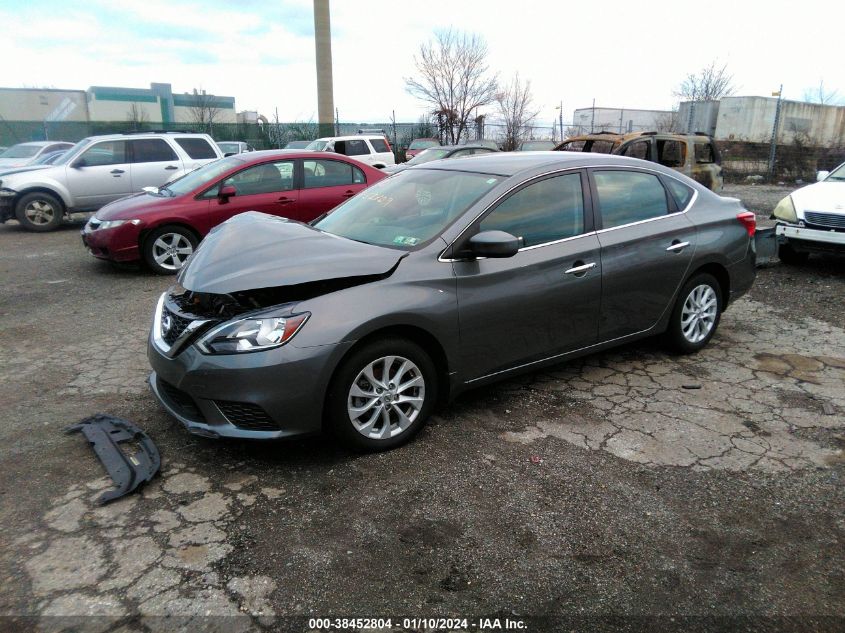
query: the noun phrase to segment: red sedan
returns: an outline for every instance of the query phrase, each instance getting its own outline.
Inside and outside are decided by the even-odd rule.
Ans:
[[[297,151],[273,150],[234,155],[210,163],[156,190],[151,190],[120,199],[101,208],[88,222],[82,232],[83,242],[95,257],[116,262],[144,261],[154,271],[161,274],[172,274],[178,271],[203,237],[214,227],[235,215],[247,211],[258,211],[307,222],[330,210],[363,189],[386,176],[383,172],[343,155]]]

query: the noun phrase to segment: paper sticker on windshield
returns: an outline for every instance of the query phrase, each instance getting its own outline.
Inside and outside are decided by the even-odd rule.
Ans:
[[[399,245],[414,246],[420,242],[419,238],[412,237],[399,235],[394,238],[393,243]]]
[[[432,195],[431,191],[427,189],[417,189],[416,194],[416,198],[420,206],[426,206],[431,203]]]
[[[497,182],[497,179],[495,178],[491,178],[486,181],[487,184],[492,184]]]

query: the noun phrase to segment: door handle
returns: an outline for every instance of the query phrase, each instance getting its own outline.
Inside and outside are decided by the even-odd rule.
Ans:
[[[112,174],[117,175],[125,173],[124,170],[118,169],[114,169],[109,172]]]
[[[681,242],[675,239],[670,246],[666,248],[666,251],[671,252],[680,252],[691,244],[687,241]]]
[[[589,270],[596,266],[595,262],[587,263],[586,264],[580,261],[576,261],[574,266],[566,270],[564,274],[573,274],[577,276],[583,275]]]
[[[282,196],[284,197],[280,197],[277,201],[278,204],[289,204],[295,202],[295,200],[289,198]]]
[[[342,197],[346,198],[350,198],[355,195],[355,192],[350,190],[349,190],[342,194]]]
[[[178,167],[173,165],[169,165],[163,169],[168,170],[177,170],[178,168]]]

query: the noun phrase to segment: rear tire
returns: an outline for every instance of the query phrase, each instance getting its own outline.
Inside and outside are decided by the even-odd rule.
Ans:
[[[788,243],[785,243],[778,246],[778,256],[782,263],[789,265],[801,265],[806,263],[809,258],[809,253],[805,252],[797,251]]]
[[[437,373],[432,360],[419,345],[405,339],[392,337],[369,343],[356,351],[344,361],[336,373],[328,392],[326,409],[328,425],[340,441],[354,450],[365,452],[375,452],[393,449],[411,440],[424,426],[437,401]]]
[[[28,230],[36,232],[45,232],[55,230],[62,224],[64,215],[64,206],[59,198],[46,192],[34,192],[22,196],[16,204],[15,215],[21,226]]]
[[[691,278],[682,288],[672,312],[668,329],[665,336],[668,346],[674,351],[681,354],[695,353],[706,346],[714,334],[719,324],[723,305],[720,284],[711,274],[699,273]]]
[[[169,225],[153,230],[144,240],[142,246],[142,254],[145,262],[150,269],[157,274],[170,275],[177,273],[184,265],[186,260],[196,249],[199,240],[191,230],[180,226]]]

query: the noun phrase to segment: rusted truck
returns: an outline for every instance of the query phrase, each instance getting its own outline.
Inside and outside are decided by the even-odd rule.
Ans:
[[[692,178],[715,192],[720,192],[723,187],[723,181],[720,155],[717,146],[711,137],[703,133],[685,134],[658,132],[636,132],[624,134],[608,132],[600,132],[568,138],[553,149],[560,151],[570,151],[603,153],[627,156],[655,162],[674,169]]]

